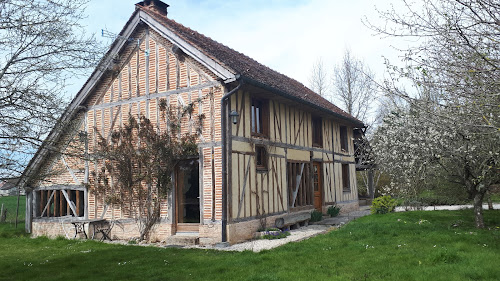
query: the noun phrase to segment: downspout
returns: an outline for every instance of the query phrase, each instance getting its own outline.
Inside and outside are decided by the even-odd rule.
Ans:
[[[228,129],[226,125],[227,121],[227,113],[225,113],[225,104],[228,99],[231,95],[239,90],[243,83],[241,79],[239,85],[226,94],[221,98],[221,126],[222,132],[221,137],[222,159],[222,174],[223,172],[222,181],[222,238],[222,242],[227,242],[227,185],[227,169],[226,165],[227,161],[226,140],[227,136],[226,135],[227,129]],[[237,81],[239,78],[239,74],[236,79]],[[212,199],[215,200],[215,198]]]

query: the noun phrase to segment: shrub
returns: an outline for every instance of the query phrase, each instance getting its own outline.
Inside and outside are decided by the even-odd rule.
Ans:
[[[380,197],[379,197],[373,200],[371,208],[371,214],[385,214],[394,211],[394,209],[397,205],[397,203],[395,199],[388,195]]]
[[[335,205],[331,206],[327,209],[327,214],[331,216],[332,217],[334,217],[338,216],[338,215],[340,211],[340,207],[338,207]]]
[[[311,217],[310,221],[313,222],[321,221],[322,219],[323,214],[320,212],[316,210],[315,210],[311,213]]]

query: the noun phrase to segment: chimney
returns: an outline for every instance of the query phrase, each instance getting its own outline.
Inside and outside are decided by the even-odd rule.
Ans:
[[[169,5],[159,0],[145,0],[136,4],[136,9],[142,8],[143,9],[147,9],[153,11],[162,15],[166,17],[168,13],[167,10],[169,6]]]

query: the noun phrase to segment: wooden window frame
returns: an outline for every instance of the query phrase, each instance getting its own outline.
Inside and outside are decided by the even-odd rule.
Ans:
[[[268,171],[268,154],[266,149],[265,146],[261,145],[256,145],[255,148],[255,159],[256,167],[257,171],[263,171],[261,172]],[[260,157],[260,162],[259,160]]]
[[[349,164],[341,164],[342,176],[342,188],[343,192],[351,192],[350,177],[350,173]]]
[[[309,209],[314,209],[314,189],[313,185],[311,164],[310,162],[292,161],[287,161],[287,184],[289,207],[291,211],[297,211]],[[300,182],[297,189],[297,180],[300,180]],[[302,175],[299,178],[299,174],[302,169]],[[302,164],[304,167],[302,168]]]
[[[340,137],[341,151],[346,152],[350,151],[349,150],[348,139],[348,133],[347,126],[342,126],[341,124],[339,131]]]
[[[250,127],[252,136],[267,138],[269,137],[269,109],[268,100],[261,99],[255,98],[251,98],[250,117],[251,125]]]
[[[84,217],[85,207],[86,201],[85,203],[84,191],[80,190],[64,189],[54,189],[52,190],[35,190],[36,196],[35,207],[36,205],[35,214],[36,218],[64,217],[68,216],[77,217]],[[67,198],[70,201],[73,206],[69,206]],[[73,212],[73,208],[76,212],[76,216]]]
[[[313,147],[323,147],[323,126],[322,118],[320,117],[312,117],[312,141]]]

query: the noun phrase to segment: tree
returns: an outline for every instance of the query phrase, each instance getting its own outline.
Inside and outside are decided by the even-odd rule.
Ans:
[[[390,65],[390,78],[385,81],[384,90],[390,96],[396,96],[406,101],[406,109],[396,111],[388,116],[377,134],[378,139],[375,146],[386,169],[407,182],[425,180],[426,174],[433,165],[439,165],[452,178],[459,181],[474,200],[474,211],[477,228],[484,227],[482,212],[483,199],[491,184],[499,181],[500,161],[500,81],[500,32],[500,5],[494,0],[449,0],[441,1],[425,0],[416,4],[404,1],[405,11],[390,10],[381,13],[388,23],[382,28],[371,26],[383,35],[414,37],[420,39],[421,44],[417,44],[406,49],[404,53],[405,67]],[[412,90],[403,90],[400,83],[404,78],[414,86]]]
[[[83,28],[79,22],[83,17],[84,5],[89,1],[51,0],[1,0],[0,5],[0,180],[19,176],[27,163],[57,119],[65,105],[63,95],[68,79],[83,72],[93,66],[102,49],[94,37],[85,37]]]
[[[374,74],[363,62],[353,57],[348,49],[346,49],[342,62],[334,68],[333,81],[334,91],[333,100],[339,103],[343,109],[356,118],[365,122],[373,101],[376,99],[376,89],[374,81]]]
[[[325,98],[327,98],[327,94],[329,90],[328,78],[328,74],[324,66],[322,58],[318,58],[316,62],[313,65],[313,66],[309,80],[311,90],[312,90],[321,96]]]
[[[201,132],[201,121],[205,117],[201,114],[193,125],[198,129],[180,136],[181,120],[188,115],[190,121],[193,110],[194,102],[183,108],[168,108],[165,98],[159,101],[163,119],[169,128],[161,133],[144,115],[138,121],[134,116],[129,116],[128,122],[121,128],[112,132],[109,138],[98,135],[99,140],[97,149],[92,156],[96,162],[100,163],[100,169],[91,173],[90,186],[90,191],[101,197],[106,204],[116,204],[129,210],[137,220],[139,226],[140,240],[144,240],[149,235],[152,228],[160,219],[160,208],[163,201],[172,187],[172,176],[177,163],[188,156],[198,156],[198,150],[196,139]]]

